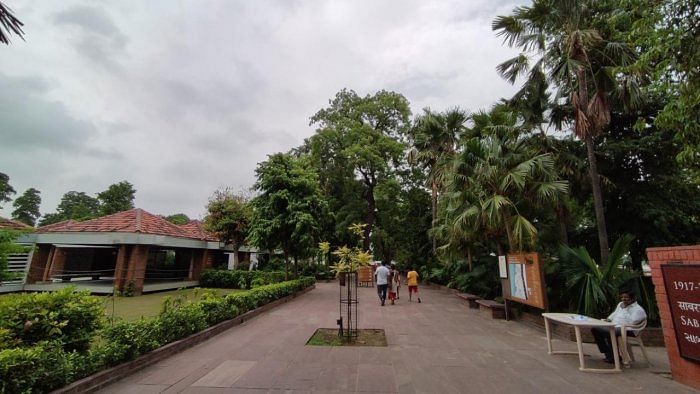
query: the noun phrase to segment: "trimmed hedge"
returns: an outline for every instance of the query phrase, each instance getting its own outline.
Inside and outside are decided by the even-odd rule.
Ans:
[[[90,295],[89,291],[77,291],[72,286],[55,292],[10,294],[0,298],[0,349],[16,347],[29,346],[45,341],[56,341],[62,344],[64,350],[86,350],[95,332],[102,326],[104,313],[102,300]]]
[[[307,288],[316,282],[311,276],[300,279],[258,287],[246,292],[229,294],[223,298],[207,292],[200,301],[181,305],[177,304],[171,305],[162,312],[158,317],[129,322],[120,320],[98,332],[92,348],[86,351],[65,351],[66,345],[59,341],[50,342],[46,341],[37,342],[34,346],[0,350],[0,393],[31,392],[48,392],[106,368],[131,360],[166,344],[186,337],[223,321],[232,319],[246,312],[273,301]],[[0,330],[0,334],[7,336],[7,332]],[[77,292],[79,298],[85,296]]]
[[[221,288],[244,289],[249,289],[266,285],[283,282],[285,279],[285,273],[276,271],[255,271],[233,270],[206,270],[201,274],[200,281],[201,287]]]

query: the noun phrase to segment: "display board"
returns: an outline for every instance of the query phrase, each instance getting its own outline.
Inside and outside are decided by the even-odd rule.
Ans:
[[[543,268],[540,263],[538,254],[533,252],[527,253],[508,254],[506,257],[506,269],[508,277],[502,280],[503,294],[504,298],[513,301],[525,304],[542,309],[546,309],[547,307]]]
[[[366,285],[370,286],[373,285],[373,272],[372,267],[368,266],[365,266],[358,268],[358,282],[362,285]]]
[[[673,326],[681,357],[700,362],[700,264],[662,264],[661,268],[673,322]]]

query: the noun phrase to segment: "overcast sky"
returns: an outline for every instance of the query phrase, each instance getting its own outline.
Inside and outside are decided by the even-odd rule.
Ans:
[[[42,191],[41,213],[54,212],[62,194],[73,189],[94,195],[113,183],[128,179],[137,189],[135,205],[156,214],[185,213],[194,219],[202,216],[208,196],[222,185],[238,189],[253,185],[255,166],[269,154],[295,148],[315,131],[308,125],[310,116],[323,107],[341,88],[351,88],[363,96],[384,89],[402,93],[410,102],[414,115],[426,106],[439,111],[456,105],[469,110],[485,108],[516,90],[498,77],[494,66],[515,53],[502,45],[490,28],[494,16],[508,14],[521,0],[426,1],[324,1],[320,0],[236,1],[104,1],[3,0],[25,24],[26,42],[14,37],[11,46],[0,46],[0,171],[7,174],[18,195],[31,186]],[[12,209],[9,202],[0,213],[8,218]]]

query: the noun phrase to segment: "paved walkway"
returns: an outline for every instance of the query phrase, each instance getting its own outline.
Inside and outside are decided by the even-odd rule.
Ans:
[[[360,328],[385,328],[389,347],[317,347],[304,345],[318,327],[334,328],[338,313],[338,284],[320,284],[312,291],[183,352],[149,367],[104,389],[103,393],[177,393],[358,392],[444,393],[596,393],[623,392],[684,393],[694,391],[671,380],[659,371],[668,370],[668,361],[662,348],[650,348],[654,368],[649,369],[640,364],[619,374],[595,374],[579,372],[577,356],[551,356],[547,354],[544,333],[520,323],[492,320],[465,306],[454,296],[438,290],[422,289],[423,303],[409,302],[404,294],[397,305],[380,307],[373,288],[360,288]],[[587,364],[604,366],[594,345],[586,345]],[[575,350],[575,342],[556,341],[555,347]]]

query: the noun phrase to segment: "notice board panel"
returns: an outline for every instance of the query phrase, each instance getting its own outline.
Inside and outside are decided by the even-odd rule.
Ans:
[[[700,362],[700,264],[661,264],[661,269],[671,312],[676,339],[681,357]]]
[[[547,309],[544,276],[543,268],[541,264],[537,253],[532,252],[530,253],[524,253],[508,254],[506,258],[506,262],[508,278],[502,281],[504,298],[513,301],[525,304],[542,309]]]

